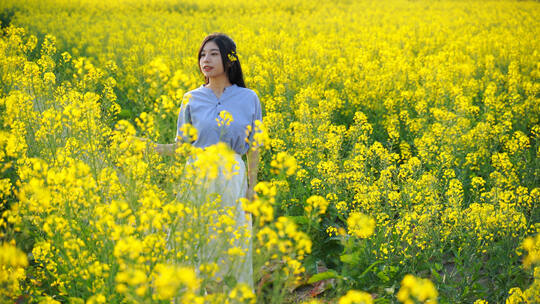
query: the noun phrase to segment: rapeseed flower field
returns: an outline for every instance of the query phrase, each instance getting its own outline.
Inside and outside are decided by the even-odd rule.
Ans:
[[[0,41],[0,301],[8,303],[518,303],[540,302],[540,4],[535,1],[376,1],[354,0],[320,1],[296,0],[271,1],[147,0],[5,0],[0,3],[1,36]],[[234,38],[248,87],[257,92],[263,107],[263,122],[254,140],[264,145],[255,199],[241,202],[253,217],[253,231],[232,229],[236,220],[233,211],[220,207],[220,196],[195,190],[204,181],[215,179],[219,165],[232,172],[233,154],[224,144],[203,150],[185,143],[171,156],[158,156],[139,136],[159,142],[174,142],[177,113],[186,93],[205,82],[197,67],[197,47],[208,33],[219,31]],[[241,243],[252,238],[255,290],[235,281],[230,272],[247,257]],[[210,251],[218,252],[232,268],[225,270]],[[219,123],[226,125],[234,118],[224,112]],[[186,165],[186,160],[195,155],[198,161]],[[184,133],[196,137],[196,130],[186,129]]]

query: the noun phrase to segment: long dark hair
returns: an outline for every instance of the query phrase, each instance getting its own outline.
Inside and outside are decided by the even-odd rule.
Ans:
[[[225,72],[231,84],[235,84],[240,87],[246,87],[244,81],[243,75],[240,63],[236,51],[236,44],[230,37],[225,34],[215,32],[205,37],[199,49],[198,54],[198,60],[197,64],[201,73],[202,73],[200,62],[201,54],[204,47],[207,42],[212,41],[217,44],[221,54],[223,66]],[[205,75],[205,84],[209,84],[209,79]]]

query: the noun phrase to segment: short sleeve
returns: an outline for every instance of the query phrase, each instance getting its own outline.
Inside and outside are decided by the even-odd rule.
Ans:
[[[178,117],[177,122],[177,130],[175,140],[175,142],[178,142],[179,138],[182,138],[184,142],[188,142],[189,140],[188,134],[184,134],[181,130],[182,126],[183,126],[188,123],[188,124],[192,124],[190,106],[189,108],[188,100],[185,95],[183,99]]]
[[[260,101],[256,93],[254,93],[254,112],[252,117],[253,117],[251,124],[251,131],[249,134],[248,140],[250,147],[258,147],[262,146],[262,143],[260,138],[255,138],[255,134],[263,132],[262,131],[262,111]]]

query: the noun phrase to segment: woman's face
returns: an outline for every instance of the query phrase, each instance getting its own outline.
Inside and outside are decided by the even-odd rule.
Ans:
[[[217,45],[214,41],[208,41],[203,48],[201,52],[200,63],[200,68],[204,75],[209,78],[213,78],[218,76],[224,73],[224,69],[223,65],[220,51]]]

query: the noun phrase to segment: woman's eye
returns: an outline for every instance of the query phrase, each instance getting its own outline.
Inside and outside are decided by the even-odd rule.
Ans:
[[[220,54],[218,53],[210,53],[211,56],[217,56]],[[204,57],[206,55],[203,53],[201,53],[201,57]]]

